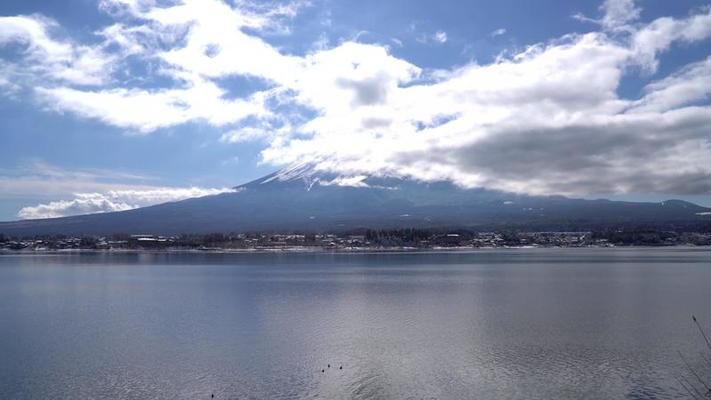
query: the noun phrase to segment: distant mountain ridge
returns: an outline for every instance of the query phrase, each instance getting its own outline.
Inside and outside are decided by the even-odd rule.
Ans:
[[[156,205],[127,211],[38,220],[29,220],[0,223],[0,232],[11,235],[140,233],[165,234],[222,232],[315,231],[342,231],[363,228],[436,227],[540,229],[586,229],[623,224],[656,224],[711,223],[711,209],[681,200],[673,200],[657,203],[573,199],[561,196],[532,196],[485,189],[465,189],[448,182],[423,182],[405,178],[343,175],[319,171],[310,163],[296,164],[234,188],[233,192]]]

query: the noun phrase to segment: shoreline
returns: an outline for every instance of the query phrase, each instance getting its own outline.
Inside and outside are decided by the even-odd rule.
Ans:
[[[235,254],[427,254],[450,253],[469,253],[526,250],[599,249],[686,249],[711,250],[711,246],[705,245],[684,244],[683,245],[649,246],[640,245],[618,246],[512,246],[490,247],[445,247],[423,248],[394,247],[382,248],[336,248],[338,249],[299,247],[271,248],[247,249],[213,248],[203,249],[80,249],[62,249],[0,250],[0,256],[7,255],[45,255],[120,254],[212,254],[216,255]]]

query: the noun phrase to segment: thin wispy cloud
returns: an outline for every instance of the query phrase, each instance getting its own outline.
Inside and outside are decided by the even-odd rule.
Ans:
[[[419,33],[415,39],[419,43],[429,45],[440,45],[445,43],[449,40],[447,33],[444,31],[438,31],[431,33],[422,33],[424,32]]]
[[[709,194],[711,186],[710,108],[708,104],[710,66],[708,59],[695,60],[666,76],[656,76],[637,98],[625,98],[617,92],[625,77],[635,73],[651,76],[671,48],[699,43],[711,37],[711,8],[694,9],[686,16],[641,21],[641,5],[629,0],[607,0],[600,4],[599,15],[578,17],[593,22],[598,29],[584,34],[571,33],[519,49],[510,49],[490,64],[472,63],[434,71],[392,54],[386,44],[369,44],[347,41],[336,44],[323,43],[306,53],[290,53],[270,43],[268,33],[285,27],[306,5],[295,3],[278,14],[243,0],[233,5],[216,0],[186,0],[162,7],[147,1],[105,0],[100,3],[114,23],[96,33],[96,40],[89,45],[62,33],[62,26],[43,15],[0,18],[0,43],[20,43],[28,49],[3,72],[0,78],[32,89],[34,100],[48,109],[147,134],[187,123],[204,123],[224,130],[221,141],[236,146],[249,141],[263,143],[262,162],[277,165],[314,159],[320,169],[331,169],[353,175],[390,174],[426,180],[448,179],[467,187],[481,186],[518,192],[567,194],[644,192]],[[128,62],[155,66],[142,78],[164,83],[147,88],[122,78],[122,67]],[[234,76],[259,80],[258,87],[235,96],[221,81]],[[448,42],[447,33],[440,31],[427,35],[432,45]],[[503,27],[491,33],[492,38],[506,33]]]
[[[637,6],[635,0],[604,0],[600,7],[603,16],[599,18],[588,17],[580,13],[573,15],[573,17],[581,21],[594,23],[599,25],[607,31],[626,31],[630,32],[634,30],[629,24],[640,18],[641,8]]]
[[[496,37],[504,35],[507,33],[507,29],[505,28],[498,28],[490,33],[491,38],[492,37]]]
[[[0,191],[5,198],[26,198],[40,194],[45,197],[62,199],[48,201],[21,208],[16,216],[25,219],[62,217],[73,215],[120,211],[161,203],[228,192],[234,190],[230,188],[177,187],[160,186],[153,183],[157,178],[125,171],[96,169],[67,169],[39,160],[33,160],[15,168],[0,170]]]

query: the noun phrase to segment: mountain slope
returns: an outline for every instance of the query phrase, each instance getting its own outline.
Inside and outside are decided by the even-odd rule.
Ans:
[[[623,224],[661,224],[711,222],[711,209],[678,200],[672,200],[660,203],[649,203],[572,199],[560,196],[527,196],[482,189],[463,189],[447,182],[425,183],[406,179],[367,177],[347,177],[316,171],[310,165],[302,164],[285,169],[235,188],[234,192],[157,205],[128,211],[50,219],[0,223],[0,233],[13,235],[58,234],[158,233],[163,234],[219,232],[348,230],[360,228],[411,227],[507,227],[537,229],[586,229]]]

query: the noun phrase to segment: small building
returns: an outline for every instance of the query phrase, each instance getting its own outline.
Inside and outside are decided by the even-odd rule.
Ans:
[[[134,247],[145,248],[165,248],[171,246],[173,242],[172,238],[162,237],[164,236],[148,235],[130,235],[128,242],[129,247],[136,248]]]

